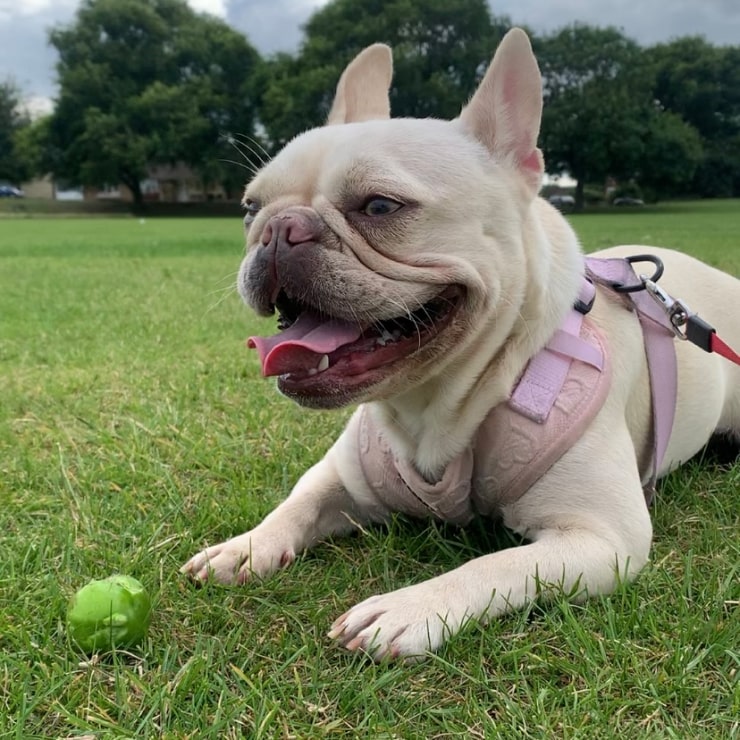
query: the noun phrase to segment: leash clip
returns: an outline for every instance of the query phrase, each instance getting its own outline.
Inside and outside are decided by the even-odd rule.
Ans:
[[[646,291],[658,304],[666,314],[675,335],[682,340],[688,340],[686,326],[693,314],[687,305],[681,301],[673,298],[653,280],[644,275],[640,275],[639,277]]]
[[[640,279],[643,283],[647,293],[652,296],[665,312],[676,337],[688,341],[709,353],[715,352],[736,364],[740,365],[740,355],[733,350],[717,336],[715,328],[691,311],[687,305],[681,301],[674,299],[652,280],[641,275]]]

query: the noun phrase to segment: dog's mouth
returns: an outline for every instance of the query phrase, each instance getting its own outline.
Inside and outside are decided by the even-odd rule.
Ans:
[[[418,309],[390,319],[378,320],[363,325],[335,317],[295,300],[281,290],[275,302],[279,314],[278,327],[282,330],[271,337],[249,337],[248,346],[258,350],[264,376],[279,376],[282,390],[293,389],[308,393],[314,386],[317,392],[333,392],[327,384],[330,380],[340,391],[344,386],[366,385],[379,375],[385,376],[391,365],[417,352],[437,336],[450,322],[462,302],[464,292],[462,287],[454,285],[445,288],[434,298]]]

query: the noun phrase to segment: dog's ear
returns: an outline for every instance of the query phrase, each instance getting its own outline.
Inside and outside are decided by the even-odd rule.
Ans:
[[[393,64],[391,48],[384,44],[376,43],[366,48],[357,55],[344,70],[338,84],[335,97],[327,121],[327,125],[355,122],[378,119],[386,119],[390,117],[390,103],[388,93],[392,78]]]
[[[517,27],[507,33],[496,51],[492,62],[474,95],[461,114],[460,119],[466,129],[487,147],[495,157],[516,168],[535,191],[539,189],[544,169],[542,154],[536,145],[542,115],[542,84],[539,69],[526,33]]]

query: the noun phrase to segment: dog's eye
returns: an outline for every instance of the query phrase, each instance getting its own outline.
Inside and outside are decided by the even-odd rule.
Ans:
[[[381,216],[390,214],[395,212],[402,208],[403,204],[390,198],[375,196],[366,201],[360,211],[369,216]]]
[[[244,222],[245,226],[249,226],[252,222],[262,206],[259,201],[248,198],[243,201],[243,205],[246,211]]]

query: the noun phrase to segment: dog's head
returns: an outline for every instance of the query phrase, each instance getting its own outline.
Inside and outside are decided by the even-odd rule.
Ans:
[[[480,339],[481,328],[495,322],[500,345],[519,313],[527,262],[525,216],[539,188],[543,170],[542,157],[536,146],[542,101],[540,76],[526,35],[516,28],[505,37],[475,95],[455,121],[389,119],[388,91],[393,63],[388,46],[374,45],[360,53],[342,74],[327,125],[299,135],[256,175],[245,194],[248,251],[239,273],[238,288],[245,301],[263,316],[278,313],[279,334],[249,341],[260,353],[264,375],[277,375],[280,390],[304,405],[325,408],[396,395],[444,372]]]

